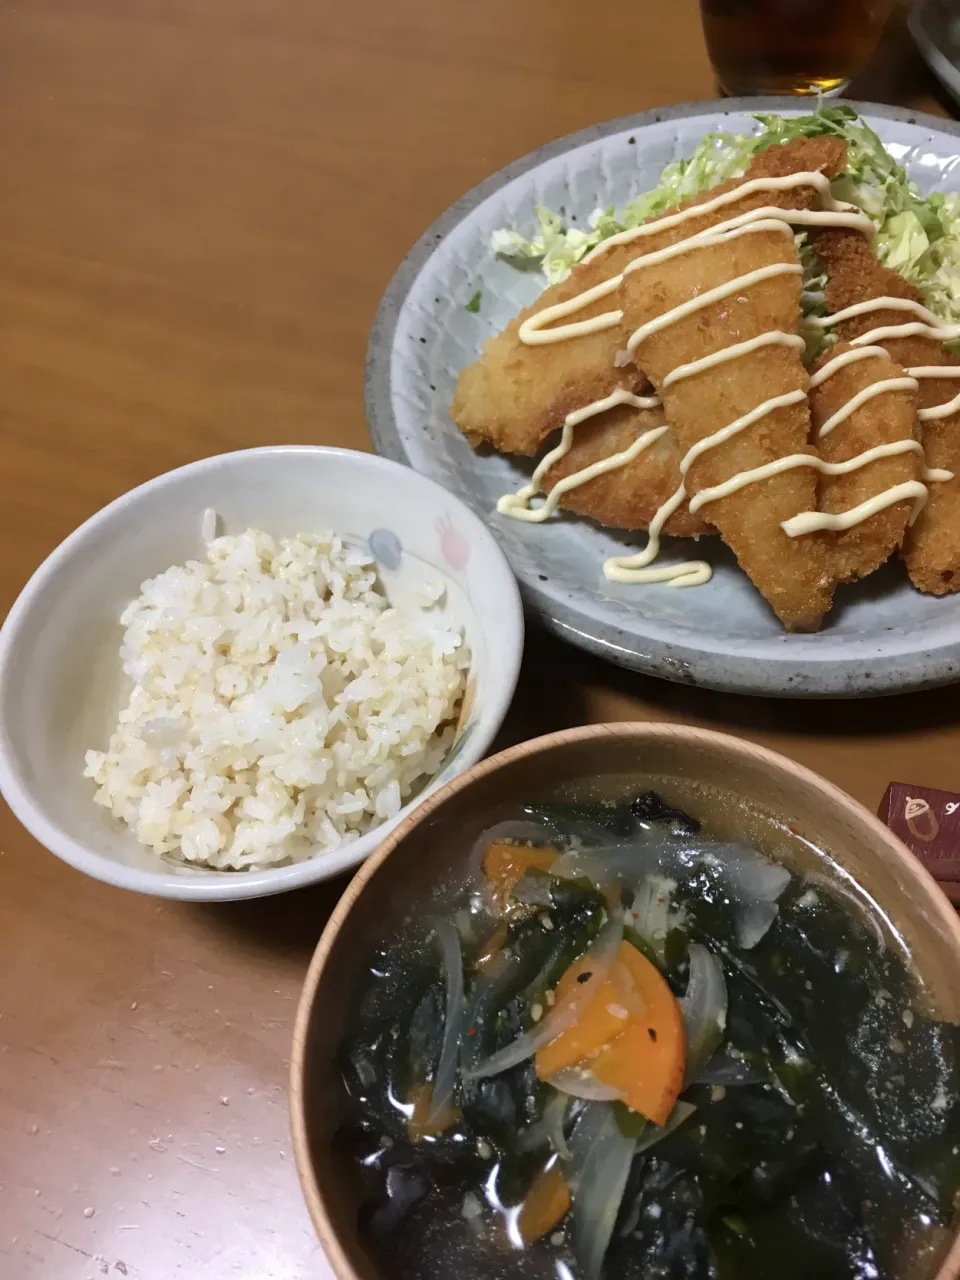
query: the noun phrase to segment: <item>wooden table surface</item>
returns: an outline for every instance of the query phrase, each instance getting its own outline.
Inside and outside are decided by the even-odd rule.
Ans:
[[[368,447],[360,383],[368,324],[392,270],[426,224],[452,200],[503,163],[560,134],[633,110],[715,94],[694,0],[590,6],[575,0],[491,0],[478,4],[383,0],[341,5],[315,0],[1,0],[0,30],[0,617],[39,561],[78,523],[128,487],[210,453],[277,441]],[[89,881],[38,847],[0,806],[0,1275],[5,1280],[84,1280],[106,1275],[148,1280],[297,1280],[328,1275],[301,1202],[288,1140],[284,1090],[292,1020],[302,975],[340,884],[257,903],[203,907],[145,899]],[[535,634],[503,743],[587,720],[666,719],[723,727],[774,747],[820,771],[872,808],[891,779],[956,787],[960,740],[958,690],[851,705],[759,701],[692,691],[618,671]],[[934,111],[945,110],[897,19],[859,94]]]

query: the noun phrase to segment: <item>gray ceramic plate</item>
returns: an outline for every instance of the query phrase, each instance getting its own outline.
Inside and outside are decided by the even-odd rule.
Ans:
[[[909,29],[928,64],[956,100],[960,103],[960,13],[955,0],[916,0],[909,11],[908,22]]]
[[[489,248],[490,233],[501,225],[531,230],[536,202],[585,220],[596,206],[616,204],[652,187],[666,162],[686,154],[709,130],[754,131],[753,111],[796,112],[796,99],[761,98],[682,105],[612,121],[549,144],[494,174],[445,212],[411,250],[386,292],[372,329],[366,369],[367,410],[375,449],[438,480],[487,520],[511,561],[529,609],[561,637],[624,666],[674,680],[722,690],[807,697],[860,696],[943,684],[960,677],[960,596],[938,600],[913,592],[897,563],[842,593],[820,634],[788,637],[717,539],[708,539],[696,549],[716,567],[712,582],[696,590],[612,585],[602,577],[602,560],[635,542],[568,516],[536,526],[496,515],[497,497],[523,483],[528,471],[505,457],[473,453],[447,413],[459,371],[477,356],[485,339],[538,294],[545,281],[494,259]],[[960,125],[882,106],[855,104],[924,189],[960,188]],[[690,558],[691,543],[669,541],[668,556]],[[478,288],[483,290],[478,314],[464,308]]]

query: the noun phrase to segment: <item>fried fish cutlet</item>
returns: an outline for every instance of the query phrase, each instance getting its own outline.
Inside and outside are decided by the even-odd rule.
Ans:
[[[771,228],[691,250],[635,271],[625,280],[624,307],[631,327],[647,326],[689,301],[751,273],[764,273],[730,293],[637,339],[636,361],[660,392],[667,417],[683,450],[688,450],[779,396],[786,399],[734,434],[692,458],[686,477],[687,493],[694,497],[743,473],[792,454],[809,454],[810,417],[806,396],[808,378],[796,337],[800,312],[801,276],[793,236]],[[835,583],[826,539],[818,533],[791,539],[781,528],[782,521],[816,507],[816,475],[812,468],[799,465],[708,503],[703,512],[734,552],[740,564],[788,630],[815,630],[830,606]],[[794,340],[770,342],[674,381],[664,381],[679,367],[772,332]]]
[[[842,357],[857,350],[842,342],[816,361],[809,396],[815,443],[822,459],[829,463],[843,463],[876,447],[902,441],[919,440],[915,393],[907,386],[884,390],[866,401],[831,428],[830,423],[856,396],[877,384],[890,381],[909,382],[902,366],[883,354],[876,354],[844,363]],[[830,545],[836,579],[842,583],[864,577],[878,569],[901,546],[913,507],[912,498],[888,507],[849,529],[835,532]],[[924,464],[918,450],[877,459],[860,469],[840,476],[820,475],[818,481],[818,510],[836,515],[856,507],[890,487],[920,479]],[[820,383],[817,377],[824,371],[828,374]],[[827,434],[819,434],[826,424]]]
[[[951,472],[954,479],[930,484],[928,501],[905,536],[902,556],[912,583],[919,591],[938,596],[960,591],[960,410],[948,416],[922,421],[921,435],[927,466]],[[933,408],[950,400],[960,392],[960,378],[955,377],[920,379],[919,403],[921,410]],[[955,360],[937,359],[928,362],[951,370],[960,367]]]
[[[954,480],[929,484],[929,498],[915,523],[907,529],[901,551],[911,582],[921,592],[937,595],[960,591],[960,411],[940,418],[926,418],[923,414],[951,400],[960,390],[960,377],[950,375],[960,364],[937,339],[920,333],[903,337],[881,338],[878,343],[905,369],[944,368],[945,377],[920,376],[916,402],[920,418],[919,431],[927,466],[953,472]],[[845,230],[835,229],[814,232],[813,247],[829,273],[826,296],[831,313],[862,302],[888,296],[922,303],[920,292],[897,272],[878,263],[871,246],[860,236]],[[901,310],[876,310],[838,323],[835,332],[848,341],[881,327],[898,327],[919,317]]]
[[[668,432],[626,465],[606,472],[564,493],[560,499],[561,507],[613,528],[642,529],[647,527],[658,508],[670,498],[680,484],[680,451],[673,433]],[[619,406],[580,423],[575,429],[570,451],[546,472],[542,482],[545,492],[565,478],[628,449],[639,436],[666,422],[662,409],[638,409],[631,406]],[[663,529],[665,533],[676,536],[697,536],[714,532],[704,519],[691,514],[685,502],[670,518]]]
[[[817,194],[811,186],[754,192],[711,212],[628,243],[611,245],[596,257],[575,267],[567,279],[548,288],[500,333],[488,340],[480,358],[461,372],[451,410],[454,420],[471,442],[487,441],[503,452],[532,456],[569,413],[610,394],[616,388],[629,386],[635,371],[616,366],[615,358],[624,348],[631,328],[625,321],[613,328],[554,343],[527,346],[519,337],[520,326],[540,309],[568,301],[623,271],[633,260],[749,210],[763,207],[808,208]],[[669,212],[702,204],[750,180],[816,171],[832,176],[846,166],[846,143],[836,138],[798,139],[757,154],[745,175],[716,187]],[[608,295],[577,311],[575,319],[582,320],[622,307],[618,295]]]

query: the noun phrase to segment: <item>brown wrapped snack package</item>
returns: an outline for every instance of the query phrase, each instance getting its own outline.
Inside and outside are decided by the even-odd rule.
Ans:
[[[907,845],[939,883],[951,901],[960,908],[960,794],[912,784],[890,783],[878,809],[879,818]]]

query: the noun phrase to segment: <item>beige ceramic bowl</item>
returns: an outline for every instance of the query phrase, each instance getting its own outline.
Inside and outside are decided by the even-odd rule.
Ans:
[[[335,1056],[358,976],[387,920],[458,865],[499,806],[543,795],[565,783],[607,777],[612,789],[629,777],[653,782],[675,803],[687,802],[721,834],[730,834],[745,821],[739,801],[764,809],[783,822],[781,855],[802,867],[806,840],[826,851],[870,894],[912,951],[922,980],[938,1015],[960,1023],[960,921],[933,879],[879,820],[834,786],[788,759],[732,737],[696,729],[654,724],[622,724],[572,729],[523,744],[484,761],[427,800],[394,831],[352,881],[323,934],[310,967],[298,1011],[291,1068],[292,1125],[297,1164],[312,1220],[338,1280],[391,1280],[367,1255],[356,1230],[358,1204],[349,1170],[335,1152],[332,1136],[337,1123]],[[960,1273],[960,1225],[943,1241],[943,1260],[936,1275],[911,1276],[909,1280],[954,1280]],[[695,793],[698,783],[727,794],[728,802]]]

